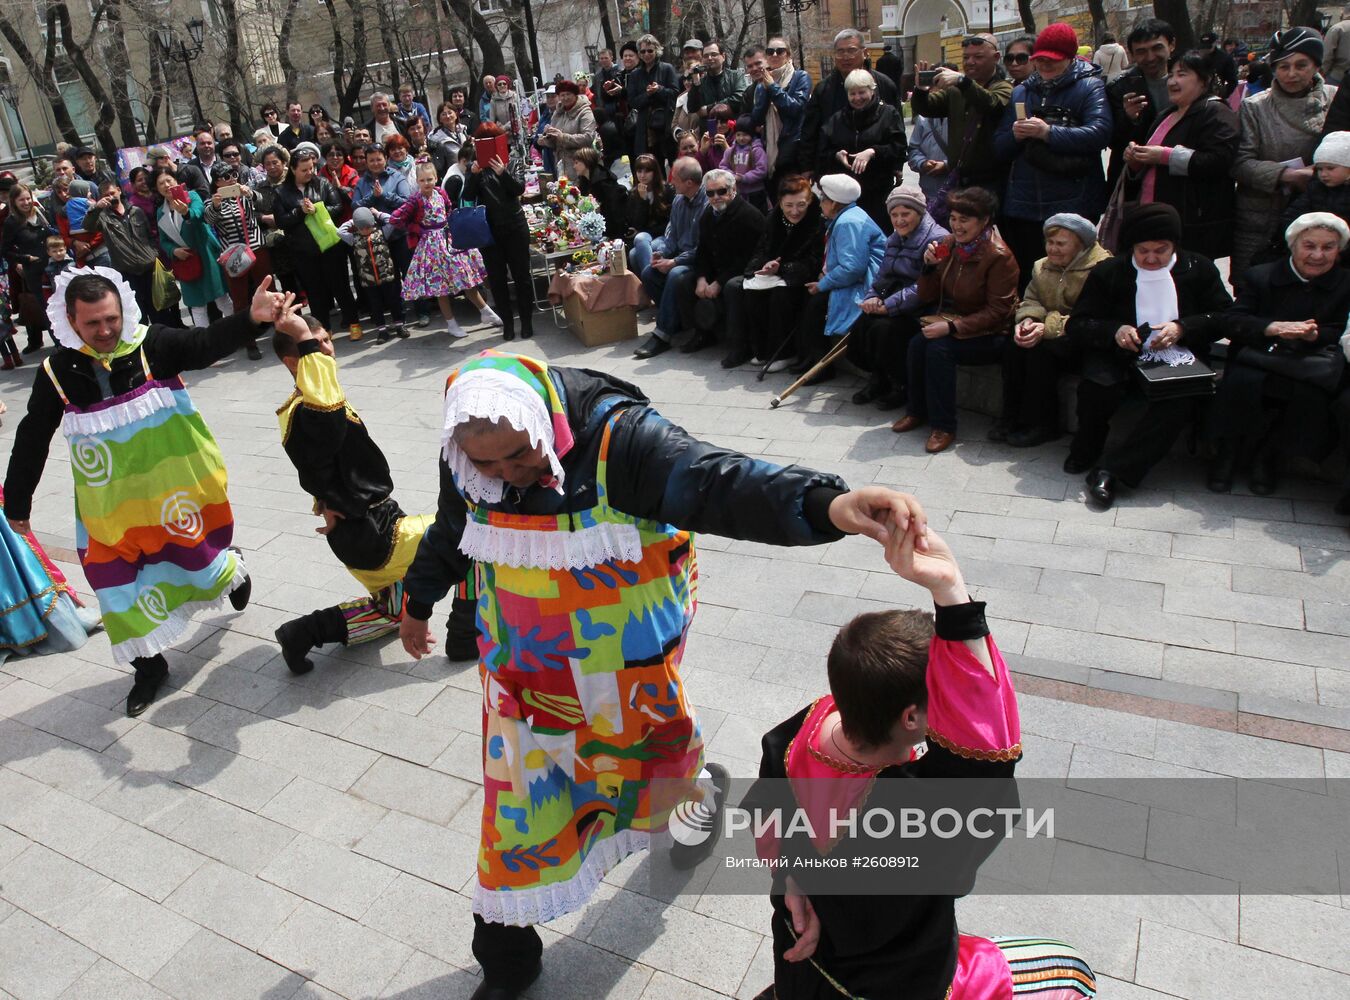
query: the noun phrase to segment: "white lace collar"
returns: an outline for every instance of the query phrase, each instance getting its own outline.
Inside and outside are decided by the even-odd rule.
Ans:
[[[70,324],[65,303],[65,290],[70,281],[77,276],[97,274],[111,281],[117,290],[122,308],[123,326],[120,339],[126,343],[135,343],[140,319],[140,307],[136,301],[134,291],[121,275],[111,268],[96,266],[80,268],[68,268],[56,276],[53,282],[53,292],[47,303],[46,309],[54,337],[61,346],[80,351],[87,346]]]

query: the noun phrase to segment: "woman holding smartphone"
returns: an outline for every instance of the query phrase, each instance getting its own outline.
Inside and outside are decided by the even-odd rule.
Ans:
[[[194,326],[205,327],[211,324],[206,305],[213,302],[224,317],[235,312],[218,259],[223,249],[217,235],[207,223],[204,204],[200,196],[179,183],[171,170],[161,168],[154,175],[154,188],[162,200],[156,216],[160,247],[167,256],[179,285],[183,304],[187,306]]]

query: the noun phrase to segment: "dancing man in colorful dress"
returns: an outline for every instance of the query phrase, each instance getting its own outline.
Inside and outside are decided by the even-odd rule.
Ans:
[[[923,513],[914,498],[875,486],[851,492],[838,477],[793,466],[779,467],[696,440],[660,416],[636,387],[598,372],[549,367],[536,359],[487,351],[450,375],[445,396],[439,509],[404,580],[408,598],[400,633],[410,655],[428,654],[431,607],[474,568],[484,702],[484,791],[472,951],[485,972],[474,1000],[516,999],[541,972],[542,941],[533,926],[582,908],[606,873],[666,826],[671,786],[720,810],[728,781],[724,769],[704,766],[702,736],[678,672],[696,602],[695,530],[781,545],[819,544],[860,532],[883,542],[893,531],[925,532]],[[711,851],[712,840],[696,848],[672,847],[671,863],[686,868]]]
[[[289,297],[269,291],[270,279],[264,279],[249,308],[200,330],[141,325],[133,289],[113,269],[98,267],[67,271],[59,279],[47,311],[60,347],[36,374],[26,413],[17,430],[4,488],[9,522],[20,535],[29,533],[32,502],[45,465],[52,435],[61,426],[69,444],[76,506],[77,548],[86,577],[98,600],[115,662],[132,665],[136,678],[126,701],[127,715],[138,716],[152,702],[169,671],[163,653],[181,637],[196,610],[218,606],[227,598],[237,612],[246,606],[251,584],[237,549],[231,548],[233,518],[226,491],[227,476],[220,450],[183,384],[180,372],[206,368],[252,342],[290,306]]]

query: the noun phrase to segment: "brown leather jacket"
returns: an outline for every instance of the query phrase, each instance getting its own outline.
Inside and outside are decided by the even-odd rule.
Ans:
[[[951,255],[925,271],[918,279],[919,300],[932,304],[927,311],[941,314],[953,322],[957,339],[1008,333],[1018,301],[1017,291],[1019,270],[1011,251],[996,234],[990,234],[968,260],[961,260],[953,248],[953,237],[949,236],[939,241],[939,247],[948,247]]]

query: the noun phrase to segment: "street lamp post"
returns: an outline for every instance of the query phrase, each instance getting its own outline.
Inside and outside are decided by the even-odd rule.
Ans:
[[[803,40],[801,18],[801,14],[815,6],[817,0],[781,0],[780,8],[794,14],[797,42],[798,57],[801,61],[801,65],[805,67],[806,59],[806,54],[803,47]]]
[[[204,21],[198,17],[186,22],[186,28],[192,44],[190,48],[184,40],[177,38],[173,27],[166,23],[158,28],[156,36],[164,56],[170,60],[184,65],[193,99],[195,115],[195,124],[205,124],[205,118],[191,67],[192,61],[202,52],[204,40]]]
[[[19,126],[27,158],[35,180],[37,175],[35,162],[21,111],[18,105],[19,96],[15,85],[12,79],[7,65],[0,63],[0,99],[13,108]]]

